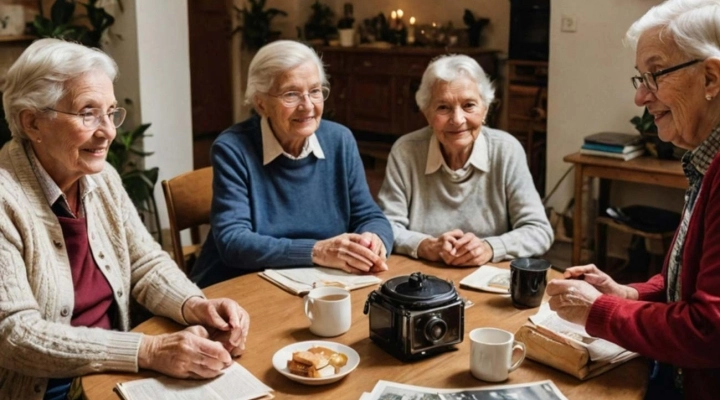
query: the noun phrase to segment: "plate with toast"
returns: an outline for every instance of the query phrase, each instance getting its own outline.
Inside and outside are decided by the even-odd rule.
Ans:
[[[360,358],[357,352],[350,347],[342,344],[328,341],[304,341],[288,345],[277,351],[273,356],[272,360],[273,366],[278,372],[292,380],[309,385],[322,385],[335,382],[343,378],[351,372],[358,366]]]

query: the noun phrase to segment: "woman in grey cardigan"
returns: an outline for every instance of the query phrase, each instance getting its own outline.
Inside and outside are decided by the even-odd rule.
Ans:
[[[107,151],[125,117],[125,110],[117,106],[112,83],[118,71],[115,62],[101,51],[54,39],[41,39],[29,46],[9,70],[2,100],[13,137],[0,151],[0,394],[0,399],[56,400],[79,397],[72,378],[103,371],[137,372],[142,367],[176,377],[213,378],[232,363],[231,355],[242,352],[249,325],[249,315],[231,299],[206,299],[148,233],[123,187],[118,173],[105,163]],[[130,332],[130,296],[152,312],[192,327],[180,332],[156,336]]]
[[[553,242],[553,234],[529,171],[524,150],[518,141],[507,133],[483,126],[489,104],[493,101],[494,91],[484,72],[475,60],[463,55],[451,55],[434,60],[426,70],[416,97],[417,104],[427,118],[429,126],[401,137],[394,145],[389,157],[385,179],[379,194],[379,203],[392,225],[395,237],[394,252],[443,263],[452,266],[478,266],[488,262],[496,262],[511,258],[543,255]]]

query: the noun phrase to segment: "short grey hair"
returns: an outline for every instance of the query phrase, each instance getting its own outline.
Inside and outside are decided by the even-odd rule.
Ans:
[[[720,3],[716,0],[669,0],[652,8],[632,25],[626,33],[625,44],[636,50],[640,36],[651,29],[660,28],[660,40],[665,34],[673,39],[680,49],[693,59],[704,59],[712,57],[720,57],[720,45],[718,33],[720,29]]]
[[[249,66],[247,87],[245,93],[245,103],[254,105],[254,100],[257,93],[267,93],[275,82],[275,79],[283,73],[308,62],[313,62],[317,67],[320,81],[323,86],[329,86],[321,59],[313,49],[299,42],[290,40],[279,40],[266,45],[261,48],[253,58]]]
[[[432,99],[432,89],[436,82],[441,81],[449,83],[463,76],[471,79],[477,84],[479,94],[484,102],[485,107],[489,108],[494,99],[495,94],[493,86],[489,79],[480,65],[471,57],[464,55],[445,55],[433,61],[429,64],[422,77],[421,83],[415,96],[416,102],[421,111],[427,111]]]
[[[117,65],[114,60],[100,50],[61,40],[48,38],[35,41],[26,49],[8,71],[3,88],[3,106],[12,136],[21,139],[28,139],[26,133],[22,131],[20,120],[20,113],[25,110],[33,110],[38,111],[54,107],[67,94],[66,82],[79,77],[87,73],[98,71],[106,74],[111,81],[115,80],[118,70]]]

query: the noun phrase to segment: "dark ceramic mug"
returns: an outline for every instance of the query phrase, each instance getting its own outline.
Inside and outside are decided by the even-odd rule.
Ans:
[[[510,291],[513,305],[517,308],[531,308],[538,307],[541,303],[545,292],[547,281],[547,272],[551,265],[549,261],[543,259],[525,258],[518,258],[510,262],[511,272]]]

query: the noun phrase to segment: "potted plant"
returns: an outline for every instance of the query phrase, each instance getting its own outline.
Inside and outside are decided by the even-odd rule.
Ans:
[[[271,21],[278,16],[288,16],[285,11],[274,8],[265,9],[266,0],[248,0],[249,6],[242,9],[234,6],[241,24],[233,30],[233,34],[241,31],[241,46],[251,51],[256,51],[266,44],[279,36],[281,32],[271,29]]]
[[[353,27],[354,23],[353,12],[353,7],[351,3],[344,3],[344,16],[338,22],[338,29],[340,45],[344,47],[350,47],[354,45],[354,34],[355,32]]]
[[[141,150],[140,141],[145,137],[151,136],[145,133],[151,124],[147,122],[131,130],[118,128],[116,138],[111,144],[108,153],[107,160],[117,171],[122,179],[123,185],[129,196],[151,232],[155,233],[157,241],[162,244],[160,230],[160,225],[156,200],[154,196],[154,188],[158,181],[159,171],[158,167],[147,169],[142,168],[142,160],[146,157],[150,156],[154,153]]]
[[[31,34],[41,37],[52,37],[77,42],[90,47],[101,48],[101,39],[104,32],[114,24],[115,19],[103,7],[98,5],[98,0],[90,0],[86,3],[79,3],[86,8],[86,15],[80,16],[75,16],[76,4],[75,0],[56,0],[51,7],[49,19],[45,15],[40,1],[39,13],[33,21],[30,30]],[[75,23],[86,18],[90,26]]]
[[[333,20],[335,15],[332,9],[328,5],[321,3],[317,0],[311,7],[312,13],[304,27],[304,33],[305,39],[312,44],[328,45],[328,37],[337,33],[337,29],[334,25]]]

